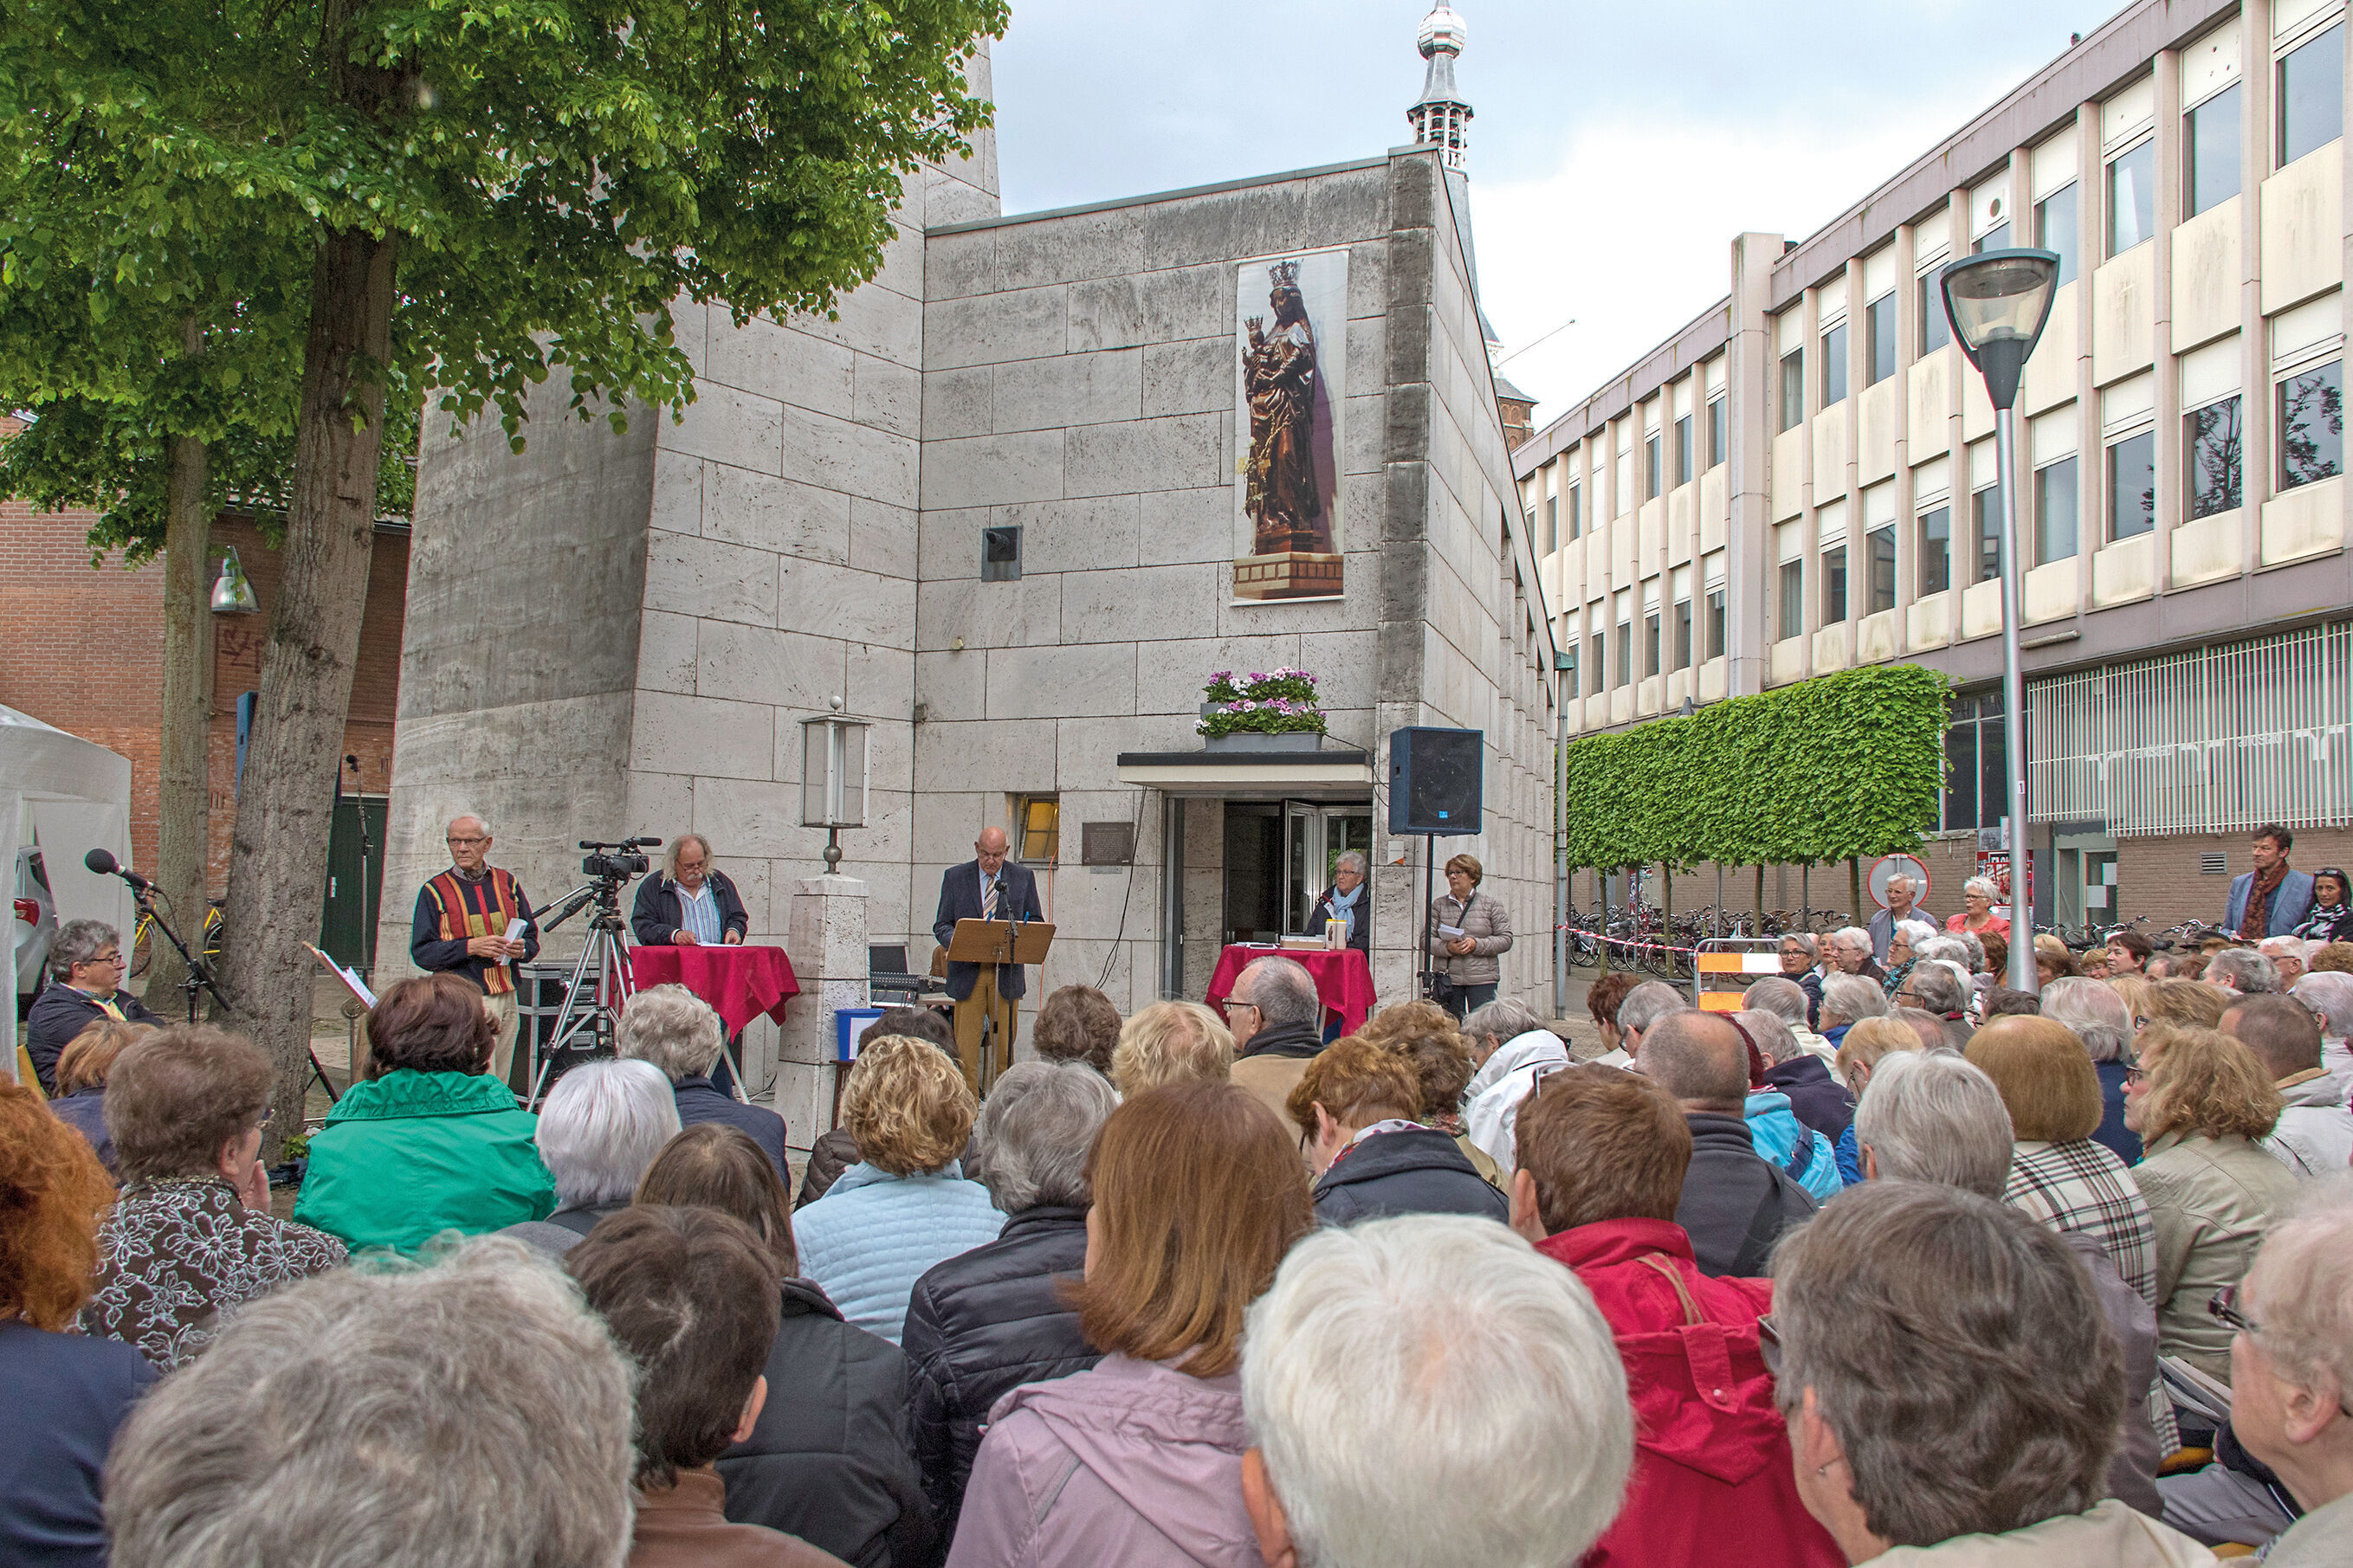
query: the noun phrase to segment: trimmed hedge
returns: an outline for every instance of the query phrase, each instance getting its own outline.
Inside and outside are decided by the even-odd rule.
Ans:
[[[1949,682],[1942,674],[1917,665],[1890,665],[1847,671],[1709,706],[1693,717],[1655,720],[1629,731],[1574,741],[1566,751],[1563,799],[1570,864],[1613,868],[1648,863],[1794,864],[1915,850],[1938,815]]]

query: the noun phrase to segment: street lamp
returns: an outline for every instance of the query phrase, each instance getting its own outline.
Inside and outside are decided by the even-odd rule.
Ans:
[[[866,826],[868,808],[867,733],[871,721],[843,716],[841,697],[828,699],[833,713],[804,721],[802,826],[827,827],[829,838],[823,853],[828,876],[837,874],[842,858],[839,841],[839,829]]]
[[[2027,248],[1993,249],[1951,264],[1941,273],[1941,289],[1950,322],[1966,355],[1980,372],[1995,413],[2000,505],[2004,730],[2007,770],[2008,847],[2010,895],[2010,985],[2031,994],[2039,989],[2032,942],[2033,927],[2027,889],[2026,740],[2019,636],[2022,602],[2023,563],[2018,546],[2013,408],[2022,371],[2046,324],[2055,290],[2061,258],[2052,251]]]
[[[210,611],[216,616],[258,614],[259,606],[249,579],[242,567],[234,545],[226,548],[216,578],[210,594]]]

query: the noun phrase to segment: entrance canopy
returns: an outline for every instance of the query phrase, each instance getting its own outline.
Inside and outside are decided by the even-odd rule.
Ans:
[[[1375,785],[1375,763],[1371,753],[1354,748],[1327,745],[1317,751],[1240,752],[1121,752],[1116,759],[1120,783],[1147,786],[1178,797],[1233,799],[1358,799],[1366,797]]]
[[[132,763],[110,750],[52,727],[17,710],[0,705],[0,865],[5,865],[13,891],[19,849],[28,845],[41,848],[58,922],[83,918],[101,919],[120,931],[126,951],[132,941],[135,909],[126,886],[118,879],[91,873],[82,861],[91,848],[107,848],[124,867],[130,864],[128,828]],[[8,921],[9,972],[14,975],[17,921]],[[9,988],[12,1030],[16,1005],[13,981]],[[14,1048],[5,1053],[13,1072]]]

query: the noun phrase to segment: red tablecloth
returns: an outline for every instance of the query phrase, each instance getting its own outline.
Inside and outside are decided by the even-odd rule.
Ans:
[[[785,1021],[786,1000],[799,993],[797,979],[783,948],[770,946],[704,944],[701,945],[639,945],[629,950],[633,984],[639,989],[660,984],[681,983],[717,1010],[731,1038],[753,1019],[764,1013],[780,1025]]]
[[[1224,946],[1208,987],[1206,1002],[1223,1015],[1224,1002],[1244,965],[1255,959],[1272,955],[1293,959],[1306,967],[1314,977],[1324,1008],[1341,1015],[1345,1033],[1356,1030],[1375,1005],[1375,994],[1366,954],[1354,949],[1335,951],[1317,949],[1290,950],[1238,944]]]

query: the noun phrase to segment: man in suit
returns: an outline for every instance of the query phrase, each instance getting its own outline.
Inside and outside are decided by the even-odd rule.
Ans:
[[[985,827],[975,843],[976,859],[945,870],[933,933],[942,949],[951,942],[960,919],[1010,919],[1024,922],[1044,921],[1033,873],[1008,858],[1008,838],[1003,828]],[[954,1002],[957,1053],[966,1082],[978,1093],[987,1088],[980,1077],[980,1047],[988,1008],[974,996],[981,965],[952,961],[947,964],[947,993]],[[997,969],[994,1068],[991,1076],[1008,1063],[1018,1022],[1018,1002],[1025,993],[1024,968],[1018,964],[1001,964]]]
[[[2287,862],[2294,835],[2277,823],[2257,826],[2252,837],[2253,871],[2238,875],[2230,884],[2223,929],[2257,942],[2266,936],[2291,933],[2308,918],[2315,892],[2313,875],[2291,869]]]

